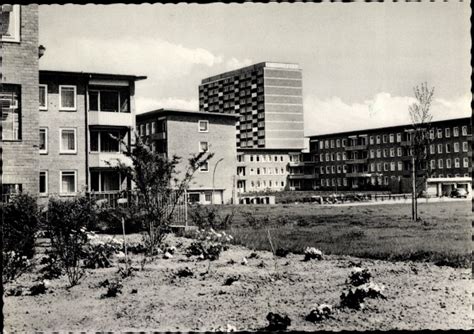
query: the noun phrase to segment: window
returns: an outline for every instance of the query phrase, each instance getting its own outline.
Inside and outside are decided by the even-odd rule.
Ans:
[[[335,174],[336,170],[335,171],[335,167],[333,164],[331,167],[331,173],[334,174]]]
[[[388,151],[385,147],[385,149],[383,149],[383,157],[387,157],[388,155]]]
[[[330,166],[326,166],[326,174],[330,174]]]
[[[455,168],[459,168],[460,166],[460,160],[459,158],[455,158],[454,161],[454,166]],[[465,165],[464,167],[466,167]]]
[[[145,133],[147,136],[150,135],[150,127],[151,129],[150,123],[146,123],[146,133]]]
[[[202,141],[200,142],[199,143],[199,152],[207,152],[208,150],[208,142]]]
[[[454,137],[458,137],[459,135],[459,129],[458,127],[454,127],[453,130],[453,135]]]
[[[347,171],[347,165],[343,165],[343,172],[346,173]]]
[[[370,136],[369,140],[369,144],[372,145],[374,144],[374,136]]]
[[[397,156],[400,157],[402,156],[403,152],[402,148],[398,147],[400,148],[397,148]]]
[[[59,93],[59,98],[60,110],[73,111],[77,110],[76,109],[76,86],[66,85],[60,85],[59,87],[60,95]]]
[[[442,129],[437,129],[437,136],[438,138],[442,138],[442,131],[443,133]]]
[[[370,166],[370,171],[373,172],[375,171],[375,163],[371,163]]]
[[[445,137],[448,138],[450,137],[450,128],[445,128]]]
[[[343,178],[343,185],[346,186],[347,186],[347,178]]]
[[[339,138],[338,140],[337,138],[336,143],[336,147],[339,148],[341,143]]]
[[[444,160],[440,159],[438,161],[438,168],[441,169],[443,168],[443,161]]]
[[[208,132],[208,130],[209,122],[206,120],[199,120],[198,122],[198,126],[199,132]]]
[[[459,152],[459,142],[455,142],[454,145],[454,152],[457,152],[455,153]],[[447,145],[449,145],[448,143]],[[447,153],[449,153],[448,151]]]
[[[400,161],[398,161],[398,171],[403,171],[403,163]]]
[[[339,161],[341,160],[341,155],[338,151],[336,154],[336,160]]]
[[[432,170],[436,168],[436,161],[435,160],[431,160],[430,163],[430,167]]]
[[[432,144],[430,146],[430,154],[435,154],[435,146],[436,145]]]
[[[430,133],[430,139],[433,139],[431,140],[435,139],[435,134],[434,129],[431,129],[429,133]]]
[[[326,149],[329,148],[329,140],[325,140],[325,147]]]
[[[61,171],[60,174],[61,179],[60,182],[60,193],[63,194],[75,194],[76,192],[77,187],[76,182],[76,171]]]
[[[463,142],[462,144],[462,148],[463,152],[468,152],[468,142]],[[455,145],[456,147],[456,142]]]
[[[394,135],[395,134],[390,134],[389,137],[389,141],[390,143],[394,143],[394,138],[395,140]]]
[[[334,139],[331,139],[330,142],[330,147],[333,148],[334,148],[335,144]]]
[[[319,148],[322,149],[324,148],[324,144],[323,141],[320,141],[319,144]]]
[[[376,155],[378,159],[379,158],[381,157],[381,149],[377,149]]]
[[[438,153],[441,154],[442,152],[442,144],[438,144]]]
[[[389,166],[388,163],[384,163],[383,168],[384,166],[384,171],[388,171],[389,170]]]
[[[399,142],[401,142],[402,138],[402,134],[401,133],[397,133],[396,137],[396,141]]]
[[[467,136],[467,126],[462,126],[462,134],[463,136]]]
[[[39,130],[40,134],[40,138],[39,151],[40,154],[47,154],[48,152],[48,129],[46,128],[40,128]]]
[[[19,85],[2,84],[2,89],[0,93],[0,105],[2,117],[1,119],[2,135],[2,140],[21,140],[21,100],[20,98],[21,94]]]
[[[154,134],[156,133],[156,122],[152,122],[151,125],[151,133]]]
[[[343,152],[342,156],[342,160],[345,161],[347,158],[346,152]]]
[[[143,136],[145,135],[145,126],[146,125],[142,124],[140,126],[140,135]]]
[[[446,144],[445,152],[448,153],[450,153],[450,144]],[[459,143],[458,145],[458,150],[459,148]]]
[[[446,159],[446,168],[451,168],[451,159]]]
[[[204,162],[200,167],[200,171],[203,172],[208,172],[209,170],[209,166],[208,162]]]
[[[0,13],[1,17],[1,42],[20,42],[20,5],[13,5],[2,5]]]
[[[389,184],[389,179],[386,175],[384,178],[384,184],[387,185]]]
[[[391,162],[390,165],[390,169],[391,171],[395,171],[396,170],[396,166],[395,162]]]
[[[337,170],[337,173],[341,173],[341,165],[337,165],[337,169],[336,167]]]
[[[47,171],[40,171],[39,184],[39,193],[40,195],[49,193],[48,192],[48,175]]]
[[[388,140],[387,136],[388,135],[383,135],[383,143],[387,143],[387,138]]]
[[[390,157],[394,157],[395,155],[395,148],[390,148]]]
[[[324,174],[324,167],[321,166],[320,169],[320,174]]]
[[[48,98],[47,91],[47,85],[45,84],[40,84],[39,87],[39,110],[47,110],[48,101],[47,96]]]
[[[463,157],[463,166],[464,168],[468,168],[469,166],[469,160],[466,156],[464,159]]]
[[[75,128],[71,128],[69,129],[60,129],[60,153],[77,153],[76,140],[76,130]]]
[[[377,135],[376,138],[376,144],[380,144],[380,135]]]
[[[374,158],[375,157],[375,153],[374,150],[370,150],[370,158]]]

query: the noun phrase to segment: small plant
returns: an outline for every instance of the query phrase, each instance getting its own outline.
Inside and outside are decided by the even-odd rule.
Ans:
[[[207,259],[211,261],[217,260],[219,257],[221,252],[228,249],[228,244],[233,238],[232,236],[224,232],[218,233],[211,228],[208,230],[199,230],[195,233],[195,237],[199,240],[191,243],[191,245],[187,248],[186,253],[189,256],[198,256],[203,259]]]
[[[289,315],[282,315],[284,316],[275,313],[269,312],[266,318],[267,319],[269,323],[266,329],[270,331],[283,331],[287,329],[291,324],[291,319],[287,316]]]
[[[114,254],[116,254],[123,248],[121,243],[118,242],[112,238],[107,241],[103,241],[98,238],[94,233],[88,231],[87,235],[88,239],[88,243],[84,246],[84,267],[89,269],[106,268],[111,267],[112,263],[111,259]]]
[[[2,278],[2,282],[5,283],[10,282],[14,280],[26,272],[31,268],[31,263],[29,259],[25,256],[18,253],[12,250],[3,254],[3,256],[2,263],[3,261]]]
[[[187,267],[186,267],[178,270],[176,276],[179,277],[191,277],[195,274]]]
[[[30,295],[33,296],[45,293],[47,288],[45,283],[44,281],[30,287]]]
[[[304,260],[307,261],[314,259],[320,260],[323,258],[323,254],[322,251],[313,247],[307,247],[304,251]]]
[[[364,284],[369,283],[370,279],[371,279],[371,275],[370,271],[366,268],[363,269],[359,267],[355,267],[357,268],[354,268],[349,277],[347,284],[350,284],[354,286],[359,286]]]
[[[275,255],[279,257],[285,257],[291,252],[287,249],[281,248],[279,248],[275,251]]]
[[[332,306],[327,304],[321,304],[314,307],[313,307],[311,311],[305,318],[307,321],[314,322],[319,322],[326,319],[330,318],[332,313]]]
[[[39,270],[39,271],[44,279],[54,279],[58,278],[63,274],[63,270],[59,261],[56,254],[52,253],[53,252],[48,252],[45,257],[42,258],[40,262],[41,265],[45,266]]]
[[[101,298],[112,298],[117,296],[117,295],[122,293],[122,286],[121,282],[117,281],[111,283],[109,283],[107,287],[107,291],[106,293],[101,295]]]
[[[371,282],[350,289],[346,292],[343,292],[340,297],[341,300],[340,305],[342,307],[346,307],[358,310],[364,308],[365,306],[364,302],[365,298],[379,298],[386,299],[382,292],[384,289],[384,287]]]
[[[218,208],[210,206],[197,205],[194,209],[190,211],[190,217],[195,226],[201,229],[205,229],[226,230],[232,223],[233,218],[235,214],[235,210],[228,214],[223,217],[218,214]]]

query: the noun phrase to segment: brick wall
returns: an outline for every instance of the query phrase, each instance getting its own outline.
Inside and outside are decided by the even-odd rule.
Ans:
[[[2,184],[12,183],[24,185],[22,190],[33,194],[38,193],[39,183],[38,146],[39,141],[38,118],[38,74],[38,5],[29,5],[21,7],[21,14],[20,43],[10,42],[2,42],[2,83],[21,85],[21,141],[13,142],[2,142],[3,153],[2,157],[3,167]]]

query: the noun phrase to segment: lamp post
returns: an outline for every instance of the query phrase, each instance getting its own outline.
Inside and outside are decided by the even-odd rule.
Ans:
[[[216,169],[218,165],[224,158],[220,158],[216,163],[214,167],[212,179],[212,189],[211,204],[214,204],[214,189],[215,179],[215,175]]]

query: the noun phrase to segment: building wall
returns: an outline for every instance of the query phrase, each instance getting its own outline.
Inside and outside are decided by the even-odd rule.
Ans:
[[[13,142],[2,141],[3,156],[2,157],[3,167],[2,184],[22,184],[23,191],[37,195],[39,184],[38,144],[39,140],[38,123],[38,31],[38,5],[21,6],[20,42],[1,42],[2,62],[2,84],[16,84],[21,85],[21,141]]]
[[[396,192],[408,192],[411,188],[410,156],[406,132],[411,127],[407,125],[387,128],[331,134],[311,137],[311,152],[314,156],[319,174],[319,188],[328,190],[345,189],[352,189],[352,179],[358,179],[365,188],[373,188],[371,178],[376,178],[376,183],[375,188],[389,190]],[[459,178],[472,177],[472,155],[471,144],[472,136],[470,118],[464,118],[435,122],[431,123],[434,134],[433,144],[435,149],[435,154],[428,149],[427,163],[434,159],[435,165],[431,172],[431,177],[438,178]],[[370,174],[370,177],[354,177],[349,174],[354,167],[364,174]],[[351,139],[367,138],[364,145],[356,145],[362,142],[350,143]],[[358,153],[359,160],[351,161],[351,156],[354,152]],[[455,152],[454,147],[455,143],[459,143],[459,152]],[[455,168],[455,159],[459,159],[460,163],[459,167]],[[459,136],[454,136],[454,128],[458,128]],[[451,168],[446,168],[447,160],[451,160]],[[439,168],[438,161],[443,160],[443,168]],[[467,130],[467,135],[461,134],[464,126]],[[446,138],[446,129],[449,129],[450,136]],[[438,135],[438,128],[442,131],[440,139]],[[448,144],[451,152],[445,152]],[[390,149],[394,149],[394,156],[391,155]],[[393,137],[393,142],[389,141],[391,133]],[[468,166],[464,166],[464,159],[468,162]],[[390,167],[395,163],[395,171]],[[438,151],[438,145],[441,145],[441,151]],[[381,156],[376,156],[379,149]],[[381,171],[377,168],[380,163]],[[377,144],[377,137],[381,139]],[[383,151],[388,152],[385,157]],[[384,165],[389,166],[387,171]],[[397,138],[397,133],[402,136]],[[339,139],[340,145],[336,145]],[[463,145],[467,150],[463,151]],[[340,159],[336,159],[339,153]],[[344,173],[344,165],[347,171]],[[337,166],[340,166],[340,173]]]
[[[40,170],[48,172],[48,194],[59,194],[61,180],[60,171],[76,171],[77,191],[85,191],[87,186],[86,177],[86,154],[87,150],[86,145],[86,88],[84,79],[73,76],[42,76],[40,78],[40,84],[46,84],[48,89],[47,110],[43,110],[39,112],[39,127],[48,129],[48,154],[39,154]],[[59,100],[59,85],[75,85],[77,90],[76,103],[76,111],[64,111],[60,109]],[[77,153],[60,153],[60,128],[72,128],[76,129],[76,143]]]
[[[300,68],[294,64],[271,63],[265,62],[204,79],[199,87],[200,110],[207,112],[216,112],[241,114],[237,126],[237,148],[303,149],[303,116],[302,93],[302,73]]]

